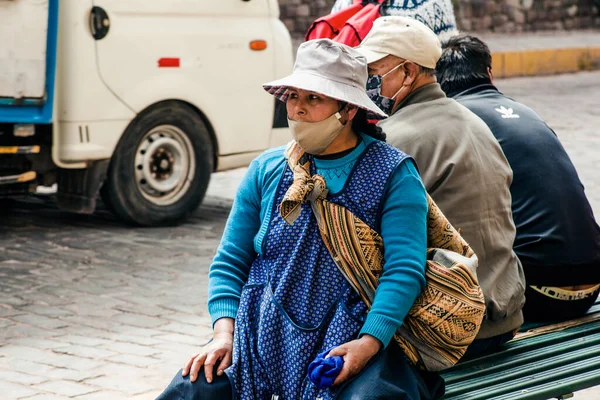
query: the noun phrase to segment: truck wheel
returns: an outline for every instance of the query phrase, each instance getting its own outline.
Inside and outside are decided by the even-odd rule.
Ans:
[[[151,107],[136,117],[125,131],[113,155],[101,195],[108,208],[121,218],[130,223],[146,226],[169,225],[182,220],[199,206],[205,194],[213,168],[213,148],[207,126],[202,119],[190,106],[168,100]]]

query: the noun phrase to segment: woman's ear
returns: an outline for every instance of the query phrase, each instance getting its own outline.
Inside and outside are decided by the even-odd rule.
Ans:
[[[356,115],[358,111],[358,107],[357,106],[348,104],[347,107],[347,121],[352,121]]]
[[[358,107],[352,104],[348,104],[346,107],[346,120],[344,123],[345,126],[348,121],[352,121],[356,116],[357,111],[358,113]]]

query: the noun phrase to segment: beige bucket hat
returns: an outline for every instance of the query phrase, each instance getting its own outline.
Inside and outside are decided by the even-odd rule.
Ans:
[[[288,96],[288,89],[293,88],[316,92],[337,100],[349,103],[383,117],[388,117],[380,108],[371,101],[366,92],[366,83],[368,75],[366,58],[354,49],[343,44],[335,42],[329,39],[317,39],[302,43],[298,50],[296,60],[292,74],[286,77],[263,85],[265,90],[279,99],[285,102]]]

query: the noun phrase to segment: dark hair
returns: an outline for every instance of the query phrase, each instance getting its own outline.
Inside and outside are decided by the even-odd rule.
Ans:
[[[439,83],[446,94],[450,97],[470,88],[481,84],[490,83],[490,79],[488,73],[488,69],[491,69],[491,54],[487,45],[475,36],[462,34],[451,37],[442,44],[443,52],[436,66],[436,75]]]
[[[367,111],[363,109],[359,108],[357,113],[354,118],[352,122],[352,128],[355,132],[359,133],[363,133],[374,138],[382,141],[386,141],[386,135],[381,128],[374,123],[369,121]]]

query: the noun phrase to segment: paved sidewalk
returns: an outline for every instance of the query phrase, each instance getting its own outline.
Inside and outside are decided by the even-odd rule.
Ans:
[[[496,78],[503,78],[521,76],[537,76],[600,69],[600,30],[581,31],[539,32],[512,34],[478,34],[488,45],[492,53],[493,62],[492,67],[493,73]]]
[[[557,49],[589,47],[600,47],[600,30],[581,30],[577,31],[561,31],[523,32],[516,34],[482,33],[476,35],[486,42],[493,52],[519,51],[530,50]]]

